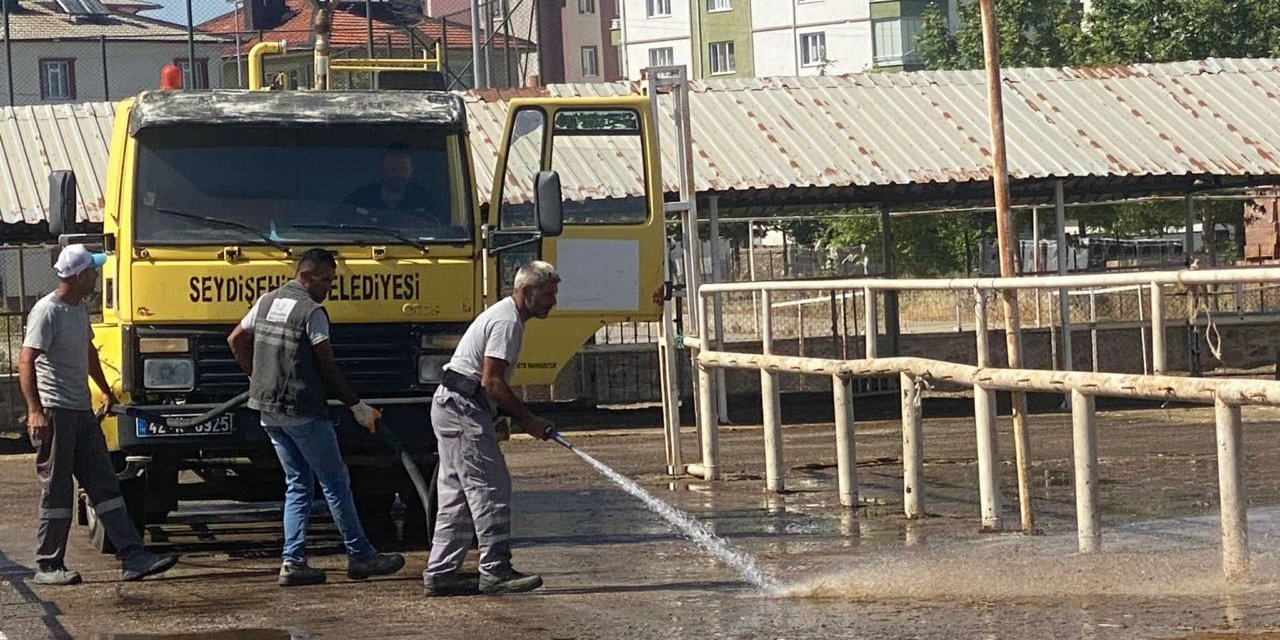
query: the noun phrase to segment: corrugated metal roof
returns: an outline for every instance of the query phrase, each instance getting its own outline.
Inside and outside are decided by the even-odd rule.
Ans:
[[[984,74],[980,71],[877,73],[832,77],[802,77],[692,81],[690,87],[696,189],[703,192],[832,187],[871,187],[990,181],[991,166]],[[1012,180],[1202,176],[1263,178],[1280,175],[1280,59],[1210,60],[1198,62],[1071,69],[1013,69],[1004,71],[1004,100],[1009,169]],[[547,92],[560,96],[638,94],[636,82],[606,84],[553,85]],[[667,143],[663,151],[668,190],[675,190],[675,150]],[[669,100],[663,99],[662,140],[675,140]],[[505,112],[505,102],[487,102],[474,93],[468,109]]]
[[[691,82],[695,181],[698,191],[722,194],[732,205],[769,200],[776,203],[842,202],[851,204],[883,201],[950,202],[965,198],[989,200],[989,149],[983,73],[964,71],[702,81]],[[1005,103],[1010,169],[1016,196],[1045,197],[1055,179],[1069,180],[1068,197],[1074,200],[1191,188],[1193,179],[1205,180],[1210,187],[1280,182],[1280,59],[1251,59],[1073,69],[1006,69]],[[107,104],[1,109],[7,125],[0,136],[6,160],[0,212],[6,222],[42,219],[47,170],[72,165],[80,178],[82,201],[101,202],[101,188],[95,181],[105,159],[111,113]],[[481,200],[486,200],[509,98],[525,95],[627,95],[639,92],[635,83],[554,85],[546,89],[465,93]],[[634,175],[634,166],[598,149],[586,149],[561,168],[563,182],[592,197],[616,197],[626,192],[621,177]],[[661,119],[666,189],[675,191],[674,122],[666,98]],[[529,176],[531,165],[515,169]]]
[[[170,42],[187,41],[187,31],[185,26],[136,15],[113,3],[107,3],[111,16],[95,21],[78,20],[64,12],[54,3],[24,2],[20,11],[10,12],[10,34],[14,41],[31,40],[44,41],[68,39],[96,39],[103,35],[108,39],[127,39],[131,41],[163,41]],[[200,42],[217,42],[220,38],[196,32],[195,39]]]
[[[49,173],[55,169],[73,169],[78,179],[78,219],[100,222],[104,203],[104,181],[114,108],[111,103],[96,103],[39,105],[0,109],[0,152],[4,160],[0,165],[0,218],[5,223],[39,223],[46,219],[49,193]]]

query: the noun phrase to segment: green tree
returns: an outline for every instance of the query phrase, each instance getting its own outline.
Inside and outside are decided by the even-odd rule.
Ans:
[[[1280,3],[1275,0],[1094,0],[1088,19],[1094,62],[1124,64],[1202,59],[1212,57],[1255,57],[1280,55]]]
[[[1092,56],[1091,41],[1083,29],[1081,13],[1075,4],[1061,0],[995,0],[995,6],[1002,67],[1049,67],[1074,65],[1088,61]],[[960,2],[957,7],[958,26],[951,32],[942,4],[936,3],[930,6],[925,17],[925,25],[917,40],[917,47],[928,69],[976,69],[984,66],[981,19],[978,2]]]
[[[978,268],[975,259],[981,236],[991,232],[991,216],[974,214],[940,214],[894,217],[891,221],[895,267],[898,276],[928,276],[964,274]],[[846,213],[861,213],[867,214],[831,220],[826,223],[825,238],[833,247],[844,247],[866,245],[871,256],[879,256],[882,233],[878,212],[870,210],[854,210]]]

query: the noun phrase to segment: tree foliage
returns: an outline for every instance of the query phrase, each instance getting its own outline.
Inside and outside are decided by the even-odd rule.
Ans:
[[[895,270],[900,275],[929,276],[969,272],[977,268],[975,261],[978,247],[982,236],[992,232],[990,215],[956,214],[897,216],[891,220]],[[826,242],[833,246],[849,246],[866,245],[870,254],[877,257],[880,253],[882,230],[877,211],[861,210],[867,214],[830,220],[825,225],[823,236]]]

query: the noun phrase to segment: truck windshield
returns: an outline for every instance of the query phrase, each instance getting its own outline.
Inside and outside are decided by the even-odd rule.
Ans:
[[[432,128],[339,127],[240,127],[198,126],[144,130],[139,133],[134,211],[135,242],[146,245],[247,244],[386,244],[462,243],[471,240],[470,183],[459,134]]]

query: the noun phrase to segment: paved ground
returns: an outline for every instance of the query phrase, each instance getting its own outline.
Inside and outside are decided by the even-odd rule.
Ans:
[[[0,455],[0,638],[178,638],[263,640],[281,638],[821,638],[848,637],[976,638],[1228,638],[1280,628],[1280,413],[1246,409],[1253,580],[1239,587],[1222,584],[1216,547],[1216,471],[1210,409],[1111,412],[1102,421],[1104,554],[1091,557],[1074,556],[1069,420],[1065,415],[1033,415],[1034,489],[1042,535],[978,534],[972,424],[962,418],[930,419],[926,424],[927,521],[909,523],[900,517],[900,434],[894,422],[860,422],[858,440],[863,507],[855,515],[835,505],[833,441],[829,425],[790,426],[786,434],[789,494],[777,496],[762,493],[762,446],[759,428],[725,428],[721,445],[728,480],[717,483],[667,479],[662,473],[661,433],[652,429],[570,434],[575,443],[661,498],[694,515],[786,585],[783,593],[763,594],[744,585],[735,571],[712,559],[568,452],[548,444],[519,439],[505,445],[516,482],[517,567],[543,574],[548,585],[540,592],[523,596],[423,599],[417,577],[426,560],[413,551],[405,572],[390,579],[348,582],[328,523],[316,521],[317,565],[331,570],[328,585],[283,591],[274,585],[280,532],[276,510],[184,504],[184,513],[151,533],[155,546],[183,551],[184,560],[168,577],[137,583],[116,583],[114,561],[91,552],[82,529],[74,531],[70,563],[86,575],[86,585],[49,589],[28,584],[37,489],[29,455]],[[1014,518],[1013,466],[1005,465],[1006,513]],[[1001,450],[1013,451],[1006,426]]]

